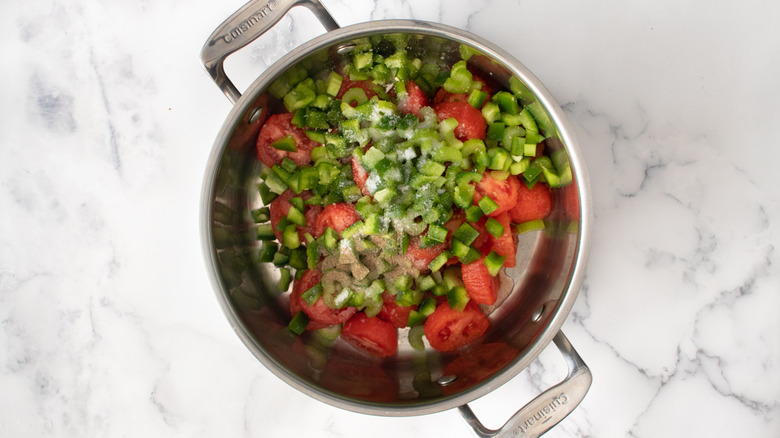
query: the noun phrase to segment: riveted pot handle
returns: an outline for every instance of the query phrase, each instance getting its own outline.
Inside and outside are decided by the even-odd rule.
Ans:
[[[583,399],[592,382],[592,375],[589,369],[571,345],[563,333],[559,331],[555,337],[554,342],[561,352],[569,368],[567,377],[561,382],[545,391],[514,414],[507,423],[499,429],[494,430],[486,428],[477,418],[468,405],[459,406],[459,410],[461,414],[479,437],[539,437],[561,421],[576,408]]]
[[[201,52],[201,62],[216,83],[231,102],[235,104],[242,95],[227,76],[224,70],[224,60],[231,54],[250,43],[268,31],[291,9],[296,6],[305,6],[311,10],[327,31],[338,29],[338,25],[319,0],[251,0],[227,19],[212,33]]]

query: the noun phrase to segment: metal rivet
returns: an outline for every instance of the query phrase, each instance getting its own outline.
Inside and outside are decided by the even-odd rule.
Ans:
[[[539,322],[541,319],[544,313],[545,309],[545,305],[543,305],[532,315],[531,320],[533,322]]]
[[[457,380],[457,376],[453,375],[447,375],[440,377],[437,381],[437,383],[442,386],[446,386],[451,384]]]
[[[254,123],[259,119],[262,113],[263,108],[262,107],[258,107],[253,110],[249,117],[248,121],[249,125]]]
[[[348,43],[350,44],[346,44],[339,46],[336,50],[337,54],[343,55],[350,52],[356,47],[356,43]]]

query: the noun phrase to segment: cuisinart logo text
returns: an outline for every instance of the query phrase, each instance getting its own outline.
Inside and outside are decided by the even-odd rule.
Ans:
[[[259,22],[277,7],[277,1],[270,1],[267,5],[243,21],[228,33],[222,36],[225,43],[229,43],[239,37],[253,26]]]
[[[529,428],[535,424],[544,423],[550,420],[553,413],[561,406],[568,402],[568,396],[564,393],[562,393],[556,397],[548,404],[543,407],[531,417],[526,420],[521,426],[513,430],[513,434],[516,436],[526,432]]]

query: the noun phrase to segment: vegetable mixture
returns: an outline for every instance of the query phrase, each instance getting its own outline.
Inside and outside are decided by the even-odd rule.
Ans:
[[[571,183],[571,172],[564,151],[545,154],[545,130],[536,125],[550,121],[532,106],[523,106],[524,86],[514,79],[509,90],[493,90],[490,83],[470,70],[468,61],[474,50],[461,46],[462,59],[449,67],[409,57],[406,40],[400,36],[359,40],[351,53],[351,61],[324,76],[312,77],[304,67],[295,67],[272,85],[270,91],[282,100],[286,111],[267,117],[257,139],[257,157],[265,165],[259,189],[265,207],[253,211],[262,245],[258,259],[281,268],[280,290],[290,291],[290,331],[324,330],[375,356],[384,357],[396,354],[399,328],[409,327],[409,341],[414,348],[424,348],[423,335],[436,350],[451,351],[473,342],[485,333],[490,322],[479,306],[495,304],[500,285],[499,270],[516,266],[517,233],[543,228],[543,220],[551,210],[551,190]]]

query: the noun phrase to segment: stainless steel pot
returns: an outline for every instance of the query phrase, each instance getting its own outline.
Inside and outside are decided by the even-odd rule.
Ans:
[[[261,363],[293,387],[323,402],[351,411],[386,416],[420,415],[457,408],[478,436],[539,436],[564,418],[580,403],[591,384],[591,373],[560,330],[574,303],[585,272],[591,237],[591,212],[587,175],[582,156],[555,100],[532,73],[505,51],[460,29],[428,22],[400,20],[377,21],[340,28],[318,0],[259,0],[248,3],[228,19],[212,34],[202,51],[202,64],[234,105],[214,144],[205,176],[202,194],[202,237],[205,259],[219,302],[236,333]],[[327,71],[344,62],[357,38],[380,36],[405,33],[409,38],[409,51],[422,58],[431,57],[450,63],[458,59],[460,45],[467,45],[481,53],[470,60],[471,66],[497,85],[508,88],[511,77],[517,78],[527,88],[524,103],[535,105],[546,120],[548,148],[567,150],[575,184],[553,193],[553,210],[545,230],[520,236],[517,267],[506,272],[510,279],[503,303],[488,310],[492,326],[480,342],[455,352],[419,351],[402,344],[397,355],[386,360],[370,360],[339,342],[311,333],[296,338],[286,328],[289,317],[288,295],[279,291],[276,285],[279,275],[273,267],[256,263],[257,246],[250,211],[262,205],[256,187],[262,167],[255,155],[255,137],[267,116],[282,107],[268,88],[293,66],[305,65],[311,72]],[[271,66],[241,95],[224,72],[224,59],[266,32],[294,6],[308,6],[329,32],[300,46]],[[491,392],[527,367],[553,340],[569,365],[568,377],[524,406],[501,429],[489,430],[477,420],[467,403]]]

